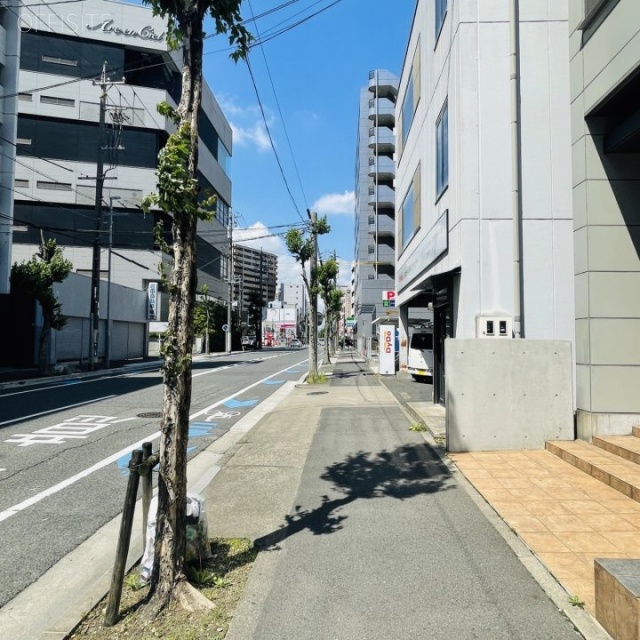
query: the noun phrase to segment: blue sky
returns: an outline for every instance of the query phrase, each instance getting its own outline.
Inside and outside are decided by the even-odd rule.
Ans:
[[[233,186],[233,206],[239,228],[236,238],[243,239],[285,231],[280,225],[299,224],[309,208],[327,215],[332,231],[320,240],[320,253],[327,258],[335,249],[341,264],[341,285],[349,282],[354,249],[353,199],[359,95],[360,87],[368,85],[368,71],[377,68],[400,74],[416,0],[299,0],[248,25],[257,38],[256,28],[263,38],[317,12],[316,16],[253,49],[249,57],[259,96],[259,101],[246,64],[231,62],[224,35],[208,39],[205,45],[204,74],[234,131],[234,144],[231,171]],[[296,281],[300,276],[299,268],[288,255],[281,236],[261,238],[245,243],[284,256],[279,260],[280,282]],[[256,16],[287,2],[283,0],[244,0],[241,11],[245,19]],[[269,140],[260,108],[260,102],[286,179],[285,183]]]

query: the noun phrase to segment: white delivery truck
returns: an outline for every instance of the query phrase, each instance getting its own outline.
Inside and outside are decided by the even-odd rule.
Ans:
[[[434,356],[433,349],[433,330],[428,331],[416,331],[412,334],[409,342],[407,366],[408,371],[416,381],[421,381],[428,377],[433,377]]]

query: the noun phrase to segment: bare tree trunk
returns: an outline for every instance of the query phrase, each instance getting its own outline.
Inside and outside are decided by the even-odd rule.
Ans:
[[[187,482],[186,472],[189,412],[192,392],[191,363],[194,338],[193,324],[196,290],[196,243],[197,217],[189,211],[174,211],[173,216],[173,270],[171,274],[169,290],[170,301],[164,372],[164,399],[161,429],[156,540],[155,555],[148,612],[150,618],[155,617],[173,599],[180,599],[179,589],[188,586],[185,573],[186,533],[186,504]],[[181,100],[178,109],[181,127],[188,123],[191,129],[191,148],[188,168],[190,177],[197,178],[198,149],[198,132],[197,121],[201,98],[202,76],[202,15],[193,5],[191,14],[185,17]],[[191,197],[197,199],[197,187]]]
[[[51,372],[49,346],[50,348],[51,327],[51,323],[45,312],[43,315],[43,324],[40,335],[39,342],[38,369],[41,374],[47,375]]]

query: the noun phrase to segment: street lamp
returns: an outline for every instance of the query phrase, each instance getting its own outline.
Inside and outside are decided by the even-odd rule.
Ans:
[[[105,346],[105,362],[106,368],[110,368],[111,350],[111,332],[110,309],[111,280],[112,258],[113,228],[113,202],[122,198],[119,196],[109,196],[109,229],[108,252],[108,270],[107,293],[106,327]]]

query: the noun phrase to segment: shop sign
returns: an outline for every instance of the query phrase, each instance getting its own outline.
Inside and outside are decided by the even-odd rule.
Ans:
[[[110,34],[132,38],[136,38],[147,41],[164,42],[166,36],[165,32],[157,34],[151,25],[144,26],[139,29],[128,28],[124,28],[117,26],[112,18],[110,18],[95,25],[91,24],[86,25],[87,31],[100,31],[106,34]]]
[[[155,321],[157,316],[157,304],[158,282],[150,282],[148,285],[148,321]]]

